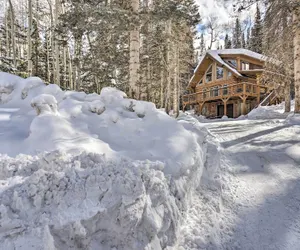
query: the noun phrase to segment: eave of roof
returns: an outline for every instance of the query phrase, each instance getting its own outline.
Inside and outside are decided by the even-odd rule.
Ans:
[[[244,76],[238,71],[234,68],[232,67],[223,60],[220,55],[241,55],[250,57],[263,62],[267,61],[265,56],[249,50],[245,49],[227,49],[223,50],[209,50],[201,57],[199,62],[197,66],[194,71],[194,74],[189,83],[189,87],[195,75],[195,74],[207,56],[211,57],[212,59],[217,61],[220,64],[225,67],[238,77],[244,78]]]

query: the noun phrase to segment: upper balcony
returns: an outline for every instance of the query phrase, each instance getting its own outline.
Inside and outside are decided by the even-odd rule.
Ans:
[[[184,108],[187,105],[203,103],[210,101],[221,100],[226,101],[234,97],[246,98],[251,97],[260,97],[260,95],[266,93],[267,87],[263,85],[259,85],[247,82],[240,83],[229,85],[224,85],[216,84],[208,89],[203,88],[203,90],[195,93],[184,95],[182,99]]]

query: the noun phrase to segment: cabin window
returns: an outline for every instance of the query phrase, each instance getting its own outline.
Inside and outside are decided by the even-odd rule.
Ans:
[[[210,95],[211,97],[215,97],[219,95],[219,91],[218,87],[214,87],[210,89]]]
[[[218,79],[223,79],[224,73],[224,69],[221,67],[217,66],[216,71],[217,80]]]
[[[227,73],[227,79],[231,78],[232,77],[232,73],[233,72],[229,71]]]
[[[203,89],[203,97],[205,100],[207,95],[206,94],[207,90],[205,89]]]
[[[218,96],[219,94],[219,88],[218,87],[214,87],[214,96]]]
[[[225,85],[223,87],[223,95],[228,95],[228,87],[229,86]]]
[[[250,64],[248,62],[244,62],[243,60],[242,65],[242,70],[249,70],[250,68]]]
[[[211,82],[212,80],[212,72],[213,74],[212,69],[212,64],[207,71],[206,74],[206,82]]]
[[[237,68],[237,60],[233,59],[228,59],[224,61],[226,62],[232,67]]]

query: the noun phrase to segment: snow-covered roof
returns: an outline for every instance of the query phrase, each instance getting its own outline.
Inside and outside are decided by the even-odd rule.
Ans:
[[[245,49],[226,49],[222,50],[208,50],[200,59],[199,63],[194,72],[196,72],[197,71],[199,67],[205,59],[207,55],[211,56],[214,59],[219,63],[224,66],[238,76],[242,76],[236,69],[232,67],[221,58],[222,55],[242,55],[250,57],[261,61],[265,61],[265,57],[262,55],[252,51]]]

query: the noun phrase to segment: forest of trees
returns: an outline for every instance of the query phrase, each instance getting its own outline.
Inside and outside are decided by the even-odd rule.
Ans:
[[[137,0],[126,1],[120,0],[94,0],[88,1],[74,0],[2,0],[6,2],[0,29],[0,70],[17,74],[25,77],[30,76],[37,76],[50,83],[55,83],[64,89],[73,89],[99,93],[104,86],[115,86],[124,91],[131,97],[154,102],[159,107],[169,109],[179,110],[179,96],[190,77],[194,67],[193,63],[194,53],[193,43],[197,25],[200,20],[198,7],[193,0],[145,0],[141,1]]]
[[[205,41],[203,34],[198,37],[201,49],[195,50],[194,44],[197,34],[196,27],[200,22],[199,7],[194,0],[61,0],[3,0],[4,6],[0,26],[0,70],[24,76],[38,76],[48,83],[56,83],[63,89],[71,89],[99,93],[104,86],[115,86],[124,91],[131,97],[154,102],[159,108],[166,108],[167,112],[172,109],[178,113],[180,106],[180,97],[189,81],[198,58],[208,49],[219,48],[246,48],[273,58],[267,64],[264,79],[283,86],[288,101],[291,93],[296,97],[296,112],[300,112],[300,7],[299,0],[219,0],[223,2],[230,1],[235,7],[236,13],[246,11],[250,6],[257,5],[253,24],[246,26],[239,18],[235,18],[235,22],[227,31],[224,43],[220,44],[216,17],[209,17],[206,27],[210,41]],[[290,109],[289,102],[286,102],[286,111]],[[264,6],[263,11],[259,6]]]

